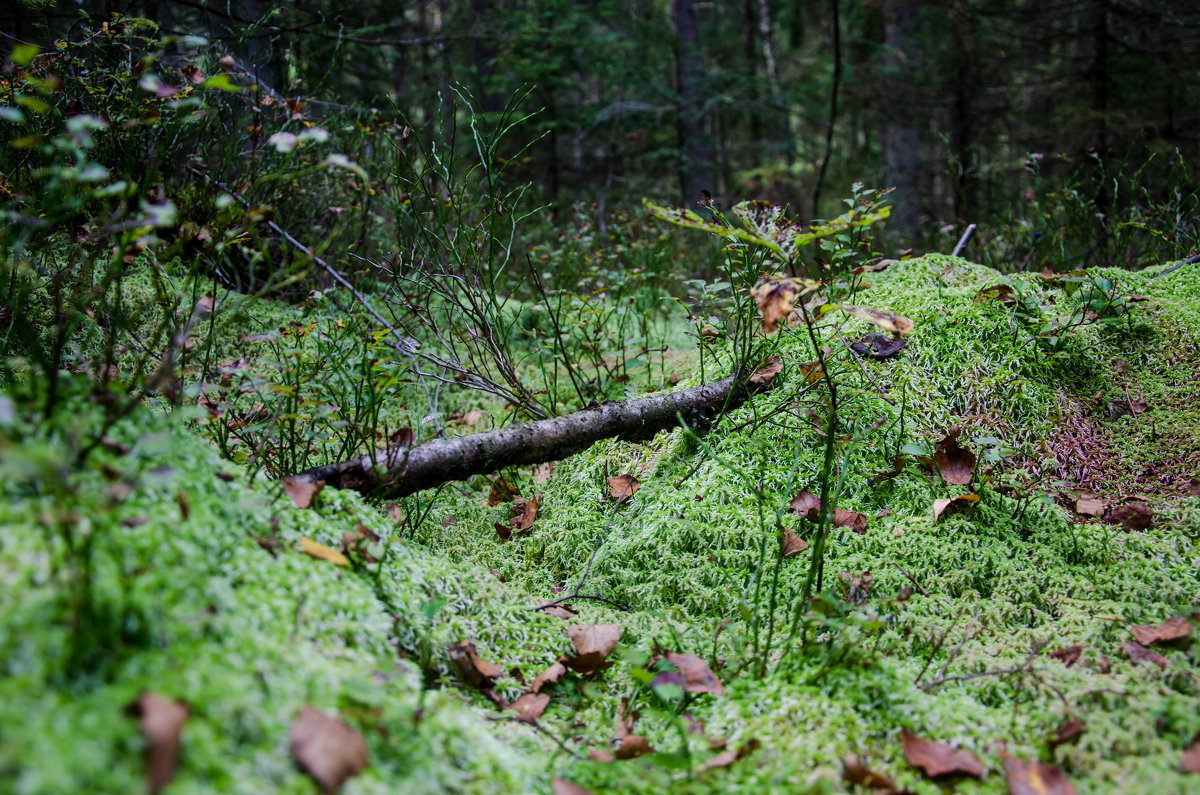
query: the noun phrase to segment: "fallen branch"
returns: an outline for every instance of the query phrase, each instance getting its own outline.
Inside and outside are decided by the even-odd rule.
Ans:
[[[400,497],[453,480],[461,480],[513,466],[537,464],[561,459],[585,450],[600,439],[615,438],[632,441],[648,440],[658,432],[677,426],[680,416],[689,427],[706,429],[718,414],[738,407],[751,395],[769,388],[773,374],[762,371],[752,374],[744,371],[716,382],[673,393],[604,404],[566,415],[452,439],[436,439],[417,446],[391,448],[344,462],[312,468],[291,476],[292,483],[324,482],[327,486],[388,498]]]
[[[1157,279],[1176,271],[1186,266],[1200,261],[1200,253],[1193,255],[1182,261],[1158,273],[1151,276],[1152,279]]]

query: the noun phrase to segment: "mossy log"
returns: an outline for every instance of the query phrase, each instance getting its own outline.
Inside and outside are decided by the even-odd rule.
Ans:
[[[648,440],[660,431],[678,426],[680,416],[692,428],[707,428],[718,414],[740,406],[750,395],[768,389],[778,364],[750,373],[744,371],[715,382],[680,391],[619,402],[608,402],[566,415],[452,439],[436,439],[416,446],[394,447],[340,463],[315,467],[291,476],[292,483],[324,482],[328,486],[386,498],[400,497],[455,480],[463,480],[511,466],[530,465],[559,460],[585,450],[600,439],[615,438],[633,441]]]

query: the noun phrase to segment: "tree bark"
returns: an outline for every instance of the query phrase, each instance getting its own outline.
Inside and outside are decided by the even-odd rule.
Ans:
[[[290,477],[293,484],[323,481],[325,485],[385,498],[401,497],[454,480],[463,480],[511,466],[536,464],[561,459],[585,450],[598,440],[613,438],[635,441],[651,439],[657,432],[675,427],[680,415],[690,428],[707,428],[718,414],[740,406],[749,396],[770,388],[769,370],[753,374],[743,372],[709,384],[677,392],[619,402],[610,402],[563,416],[452,439],[438,439],[417,446],[391,448],[344,462],[312,468]]]
[[[677,76],[679,103],[677,111],[677,129],[683,160],[680,178],[685,206],[692,207],[700,198],[702,190],[718,193],[715,183],[714,161],[704,108],[705,95],[705,68],[699,38],[698,4],[691,0],[671,0],[671,14],[678,39],[678,71]]]

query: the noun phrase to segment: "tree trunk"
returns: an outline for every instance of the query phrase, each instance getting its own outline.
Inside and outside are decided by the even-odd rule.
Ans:
[[[771,376],[767,370],[751,375],[744,372],[713,383],[678,392],[620,402],[610,402],[567,415],[453,439],[438,439],[413,447],[393,448],[341,463],[312,468],[291,477],[292,483],[312,483],[321,481],[330,486],[385,498],[400,497],[453,480],[462,480],[511,466],[536,464],[561,459],[585,450],[600,439],[649,440],[659,431],[676,427],[681,416],[690,428],[707,428],[718,414],[740,406],[750,395],[768,389]]]
[[[914,103],[893,95],[888,109],[883,134],[883,153],[888,173],[888,181],[896,187],[892,203],[895,208],[891,216],[893,227],[908,240],[914,240],[920,232],[920,139],[917,124],[920,114]],[[917,8],[913,0],[885,0],[883,9],[885,42],[887,53],[885,65],[889,76],[888,84],[897,89],[906,82],[900,79],[902,72],[916,73],[918,67],[912,34],[916,22]]]
[[[716,193],[712,150],[703,107],[705,95],[704,82],[705,78],[703,58],[699,43],[698,4],[691,0],[671,0],[671,13],[678,40],[678,62],[677,90],[679,101],[677,112],[677,131],[683,160],[680,181],[685,206],[691,206],[700,199],[702,189]]]

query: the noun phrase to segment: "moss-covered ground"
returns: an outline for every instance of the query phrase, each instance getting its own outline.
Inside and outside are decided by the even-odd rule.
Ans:
[[[145,787],[144,739],[124,708],[146,689],[186,702],[189,710],[173,792],[312,792],[315,788],[288,755],[288,726],[304,704],[339,714],[366,737],[371,762],[344,792],[549,792],[555,775],[595,792],[867,792],[843,778],[843,759],[854,753],[898,786],[919,793],[1004,793],[1003,753],[1054,764],[1083,792],[1200,792],[1200,778],[1182,772],[1180,755],[1200,729],[1200,632],[1154,648],[1163,664],[1130,659],[1131,628],[1200,612],[1200,499],[1188,491],[1200,471],[1200,272],[1193,266],[1162,277],[1106,270],[1117,295],[1143,297],[1110,323],[1086,322],[1051,348],[1010,305],[975,299],[999,274],[962,260],[928,255],[871,274],[860,302],[888,307],[916,323],[899,358],[858,363],[826,327],[844,402],[839,450],[840,506],[868,516],[866,531],[834,527],[824,561],[824,597],[796,610],[813,549],[779,560],[781,526],[813,542],[813,524],[785,510],[800,489],[819,492],[824,441],[808,414],[822,411],[823,393],[798,365],[813,356],[801,330],[783,330],[779,353],[785,366],[774,386],[697,439],[677,430],[641,444],[609,440],[558,464],[549,480],[535,483],[530,471],[506,473],[525,495],[544,495],[535,524],[505,543],[494,528],[510,516],[507,504],[487,506],[484,481],[442,489],[416,528],[352,493],[325,490],[308,510],[295,509],[276,481],[222,459],[200,430],[204,412],[146,406],[110,430],[102,448],[77,467],[70,452],[97,420],[80,378],[79,410],[51,424],[29,425],[19,394],[0,396],[0,787],[16,793],[134,791]],[[567,624],[617,623],[623,632],[610,669],[591,675],[569,674],[545,689],[551,702],[536,726],[521,723],[462,679],[447,650],[463,640],[502,669],[492,695],[510,702],[570,647]],[[906,455],[900,473],[881,479],[904,444],[935,444],[954,425],[974,452],[996,449],[996,461],[980,461],[971,487],[949,486],[917,455]],[[931,780],[905,760],[902,730],[978,754],[984,775]],[[710,663],[726,692],[682,696],[676,686],[651,686],[664,652],[694,653]],[[377,554],[344,567],[300,552],[302,537],[335,548],[360,524],[380,536]],[[1032,279],[1022,294],[1048,318],[1078,300],[1059,284]],[[634,717],[655,753],[611,762],[620,720]],[[1151,505],[1153,524],[1127,532],[1111,514],[1133,500]],[[627,503],[609,500],[607,478],[631,471],[641,486]],[[975,507],[934,520],[934,500],[973,491]],[[1106,506],[1100,518],[1075,514],[1073,490],[1092,489]],[[569,622],[533,608],[575,591],[594,599],[573,599]],[[735,763],[693,772],[722,748],[746,750]],[[1082,721],[1082,733],[1062,743],[1054,738],[1068,721]],[[870,329],[857,319],[840,327],[849,342]],[[1049,652],[1083,645],[1072,665]],[[699,381],[698,373],[679,370],[681,388]]]

